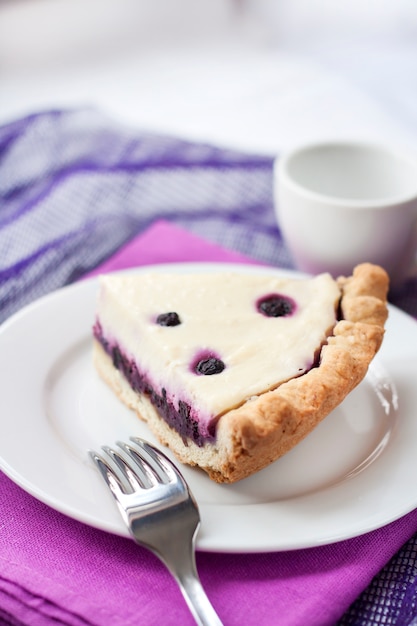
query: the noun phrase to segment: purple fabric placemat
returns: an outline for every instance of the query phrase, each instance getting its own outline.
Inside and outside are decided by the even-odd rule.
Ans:
[[[291,262],[276,224],[272,203],[272,159],[140,132],[118,125],[93,110],[46,112],[0,127],[0,319],[4,319],[38,296],[100,269],[114,269],[140,264],[189,260],[255,262],[291,267]],[[175,583],[156,559],[129,540],[111,536],[70,519],[40,503],[0,473],[0,623],[21,625],[84,624],[192,624]],[[225,625],[230,624],[333,624],[340,618],[340,624],[415,624],[416,614],[416,546],[417,514],[416,510],[385,528],[339,544],[292,552],[250,555],[197,554],[200,576]],[[416,281],[409,281],[400,292],[391,295],[392,301],[411,314],[417,314]]]

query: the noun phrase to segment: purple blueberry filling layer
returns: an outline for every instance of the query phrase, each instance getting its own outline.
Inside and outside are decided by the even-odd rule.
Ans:
[[[112,360],[114,367],[121,372],[134,391],[146,395],[161,417],[182,437],[185,444],[189,438],[200,447],[207,442],[213,442],[215,438],[215,421],[213,420],[207,427],[204,425],[206,432],[202,432],[202,428],[194,410],[188,403],[180,400],[177,409],[167,395],[166,389],[162,387],[161,392],[157,392],[147,376],[139,371],[134,361],[127,357],[117,343],[108,341],[104,336],[101,324],[97,321],[93,328],[94,336]]]

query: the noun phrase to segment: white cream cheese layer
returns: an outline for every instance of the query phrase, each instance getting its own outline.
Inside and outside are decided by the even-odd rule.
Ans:
[[[316,353],[335,324],[337,306],[340,296],[339,288],[329,274],[323,274],[311,279],[290,279],[271,276],[234,273],[198,274],[170,274],[151,273],[132,275],[110,275],[101,277],[97,314],[105,338],[118,344],[128,357],[135,361],[139,372],[146,375],[157,391],[165,388],[169,398],[177,409],[179,400],[189,403],[197,412],[200,419],[207,420],[241,404],[252,397],[276,387],[281,383],[308,370],[313,364]],[[267,317],[258,311],[257,303],[263,296],[278,294],[292,299],[296,305],[292,315],[280,317]],[[214,353],[225,365],[223,372],[213,375],[197,375],[192,367],[200,353]],[[156,323],[157,315],[175,311],[182,322],[176,326],[161,326]]]

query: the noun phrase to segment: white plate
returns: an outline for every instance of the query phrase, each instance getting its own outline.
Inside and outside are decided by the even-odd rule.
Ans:
[[[202,524],[198,539],[198,549],[226,552],[274,551],[316,546],[356,536],[389,523],[417,506],[417,387],[415,379],[417,356],[417,325],[415,320],[391,306],[384,344],[366,380],[309,436],[291,452],[263,471],[234,485],[216,485],[199,470],[181,467],[201,508]],[[97,376],[91,362],[91,331],[94,315],[97,280],[90,279],[58,291],[37,301],[8,320],[0,329],[0,467],[21,487],[58,511],[87,524],[116,534],[128,535],[111,497],[86,451],[136,434],[156,442],[145,425],[125,408]],[[270,272],[290,274],[279,270],[240,265],[206,264],[155,265],[154,270],[205,271],[232,269],[242,272]]]

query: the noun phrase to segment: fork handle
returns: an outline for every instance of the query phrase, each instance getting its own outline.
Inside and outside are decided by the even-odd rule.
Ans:
[[[196,622],[200,626],[222,626],[222,623],[212,605],[206,594],[196,571],[191,573],[193,575],[176,576],[178,582],[182,593],[193,616]]]

